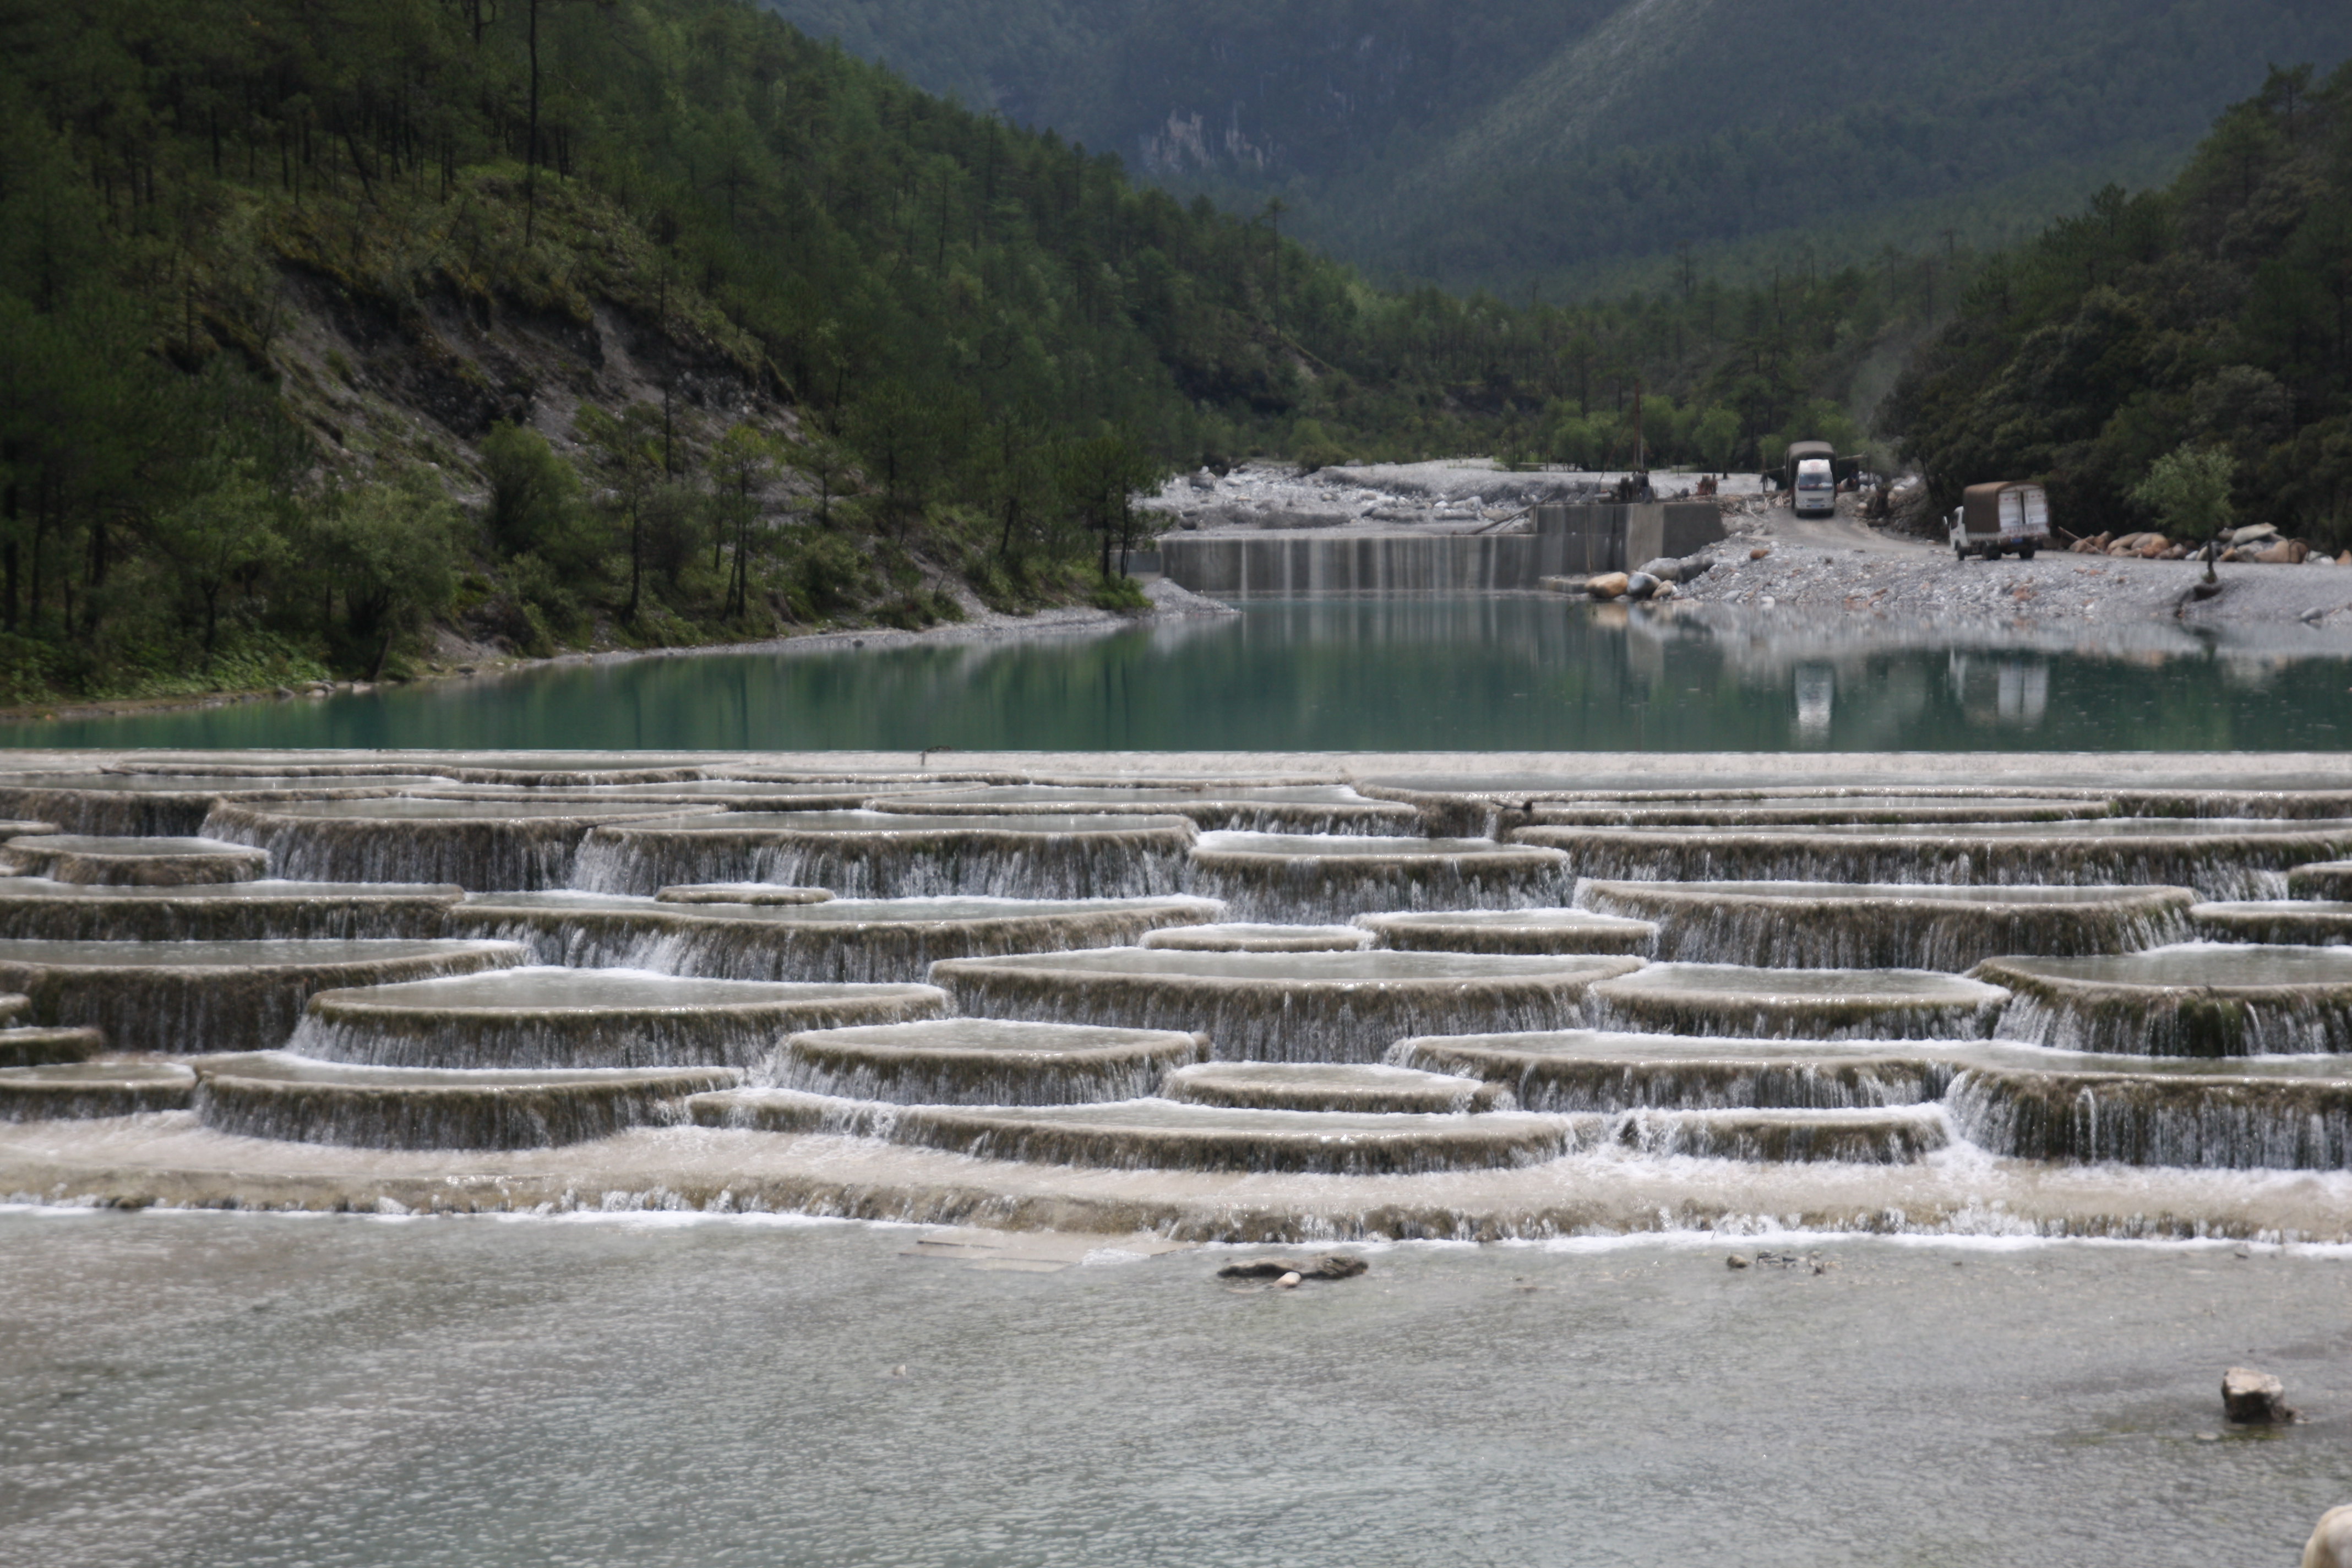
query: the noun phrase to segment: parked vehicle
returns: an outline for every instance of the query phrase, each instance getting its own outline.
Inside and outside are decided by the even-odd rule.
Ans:
[[[1797,516],[1832,516],[1835,511],[1836,483],[1830,458],[1806,458],[1799,464],[1793,499],[1793,510]]]
[[[1958,558],[1964,561],[1972,553],[1991,561],[2005,553],[2014,553],[2021,560],[2032,560],[2038,549],[2051,545],[2047,500],[2042,486],[2013,481],[2000,481],[1970,486],[1964,491],[1962,505],[1948,515],[1949,536]]]
[[[1830,515],[1835,510],[1836,454],[1833,447],[1825,441],[1792,442],[1786,450],[1781,479],[1782,488],[1791,495],[1794,507],[1800,515]]]

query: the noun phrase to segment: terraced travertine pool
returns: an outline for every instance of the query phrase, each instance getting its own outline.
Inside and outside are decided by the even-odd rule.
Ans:
[[[1685,1561],[1692,1510],[1643,1522],[1617,1501],[1637,1462],[1770,1530],[1804,1494],[1826,1531],[1756,1548],[1760,1563],[2037,1557],[2031,1542],[2125,1542],[2115,1498],[2151,1510],[2139,1560],[2193,1563],[2305,1529],[2335,1482],[2319,1440],[2352,1417],[2335,1356],[2352,1233],[2352,951],[2335,900],[2352,875],[2352,766],[2332,756],[1713,758],[1680,772],[1656,757],[903,757],[321,752],[30,755],[51,769],[0,776],[11,846],[101,832],[109,881],[0,877],[0,1301],[49,1281],[47,1350],[1,1327],[1,1527],[57,1562],[100,1561],[185,1514],[194,1562],[232,1561],[227,1505],[172,1478],[86,1518],[62,1499],[119,1487],[143,1422],[159,1451],[202,1449],[185,1400],[345,1436],[315,1452],[277,1436],[215,1463],[298,1491],[352,1467],[435,1500],[401,1521],[358,1489],[272,1516],[235,1561],[531,1561],[530,1539],[466,1534],[483,1495],[408,1444],[562,1493],[552,1459],[511,1460],[518,1444],[662,1455],[652,1469],[589,1459],[595,1500],[546,1516],[547,1540],[629,1497],[710,1513],[663,1527],[630,1561],[725,1562],[717,1520],[748,1520],[758,1559],[1142,1562],[1188,1509],[1192,1558],[1272,1561],[1248,1528],[1344,1531],[1347,1511],[1391,1521],[1412,1561],[1580,1560],[1538,1547],[1534,1513],[1486,1511],[1487,1535],[1433,1533],[1442,1485],[1517,1488],[1539,1469],[1610,1562]],[[731,1356],[780,1423],[806,1397],[835,1442],[802,1471],[815,1499],[850,1498],[860,1444],[910,1452],[887,1397],[916,1400],[940,1474],[980,1466],[985,1430],[1061,1428],[1080,1455],[1141,1443],[1185,1501],[1087,1462],[1050,1498],[952,1503],[944,1536],[865,1506],[832,1538],[775,1518],[763,1494],[792,1439],[715,1470],[699,1454],[689,1375],[624,1415],[613,1403],[636,1373],[536,1347],[487,1380],[426,1367],[505,1247],[510,1328],[620,1313],[659,1324],[648,1367]],[[1376,1273],[1297,1298],[1217,1281],[1197,1248],[1311,1243],[1373,1249]],[[1506,1434],[1443,1459],[1370,1391],[1402,1334],[1466,1377],[1432,1417]],[[2200,1443],[2222,1365],[2257,1357],[2294,1371],[2315,1426]],[[1291,1434],[1289,1454],[1214,1502],[1190,1445],[1230,1422]],[[1015,1312],[1007,1281],[888,1258],[908,1233],[807,1226],[822,1218],[960,1226],[944,1252],[1038,1276]],[[1152,1312],[1162,1340],[1232,1347],[1233,1366],[1160,1394],[1163,1343],[1122,1363],[1111,1347]],[[1328,1402],[1330,1421],[1242,1400],[1248,1364],[1297,1353],[1325,1379],[1258,1378],[1262,1394]],[[194,845],[241,844],[249,880],[182,883],[139,862],[185,862]],[[441,1225],[268,1225],[119,1208],[447,1217]],[[247,1370],[206,1350],[223,1315],[279,1311]],[[1362,1444],[1383,1444],[1384,1501],[1312,1479]],[[184,1309],[136,1347],[105,1305],[129,1289]],[[1829,1475],[1797,1455],[1834,1403],[1857,1461]],[[768,1299],[797,1326],[751,1343],[761,1253],[793,1266]],[[914,1324],[998,1323],[991,1372]],[[308,1323],[337,1341],[388,1393],[345,1396]],[[1031,1331],[1050,1322],[1079,1348],[1014,1394],[998,1374],[1053,1353]],[[1048,1416],[1044,1403],[1083,1366],[1127,1390]],[[325,1279],[389,1278],[406,1247],[415,1278],[379,1300]],[[1618,1390],[1607,1414],[1565,1396],[1575,1368]],[[699,1322],[649,1297],[667,1272],[674,1296],[722,1303]],[[673,1228],[581,1228],[571,1218],[668,1215]]]

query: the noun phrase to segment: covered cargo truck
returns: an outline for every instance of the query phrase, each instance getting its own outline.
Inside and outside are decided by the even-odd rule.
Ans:
[[[1834,447],[1826,441],[1811,440],[1790,443],[1786,449],[1780,483],[1801,512],[1812,509],[1834,510],[1836,456]],[[1818,490],[1811,499],[1800,493],[1806,479],[1815,477],[1827,480],[1825,496]]]
[[[1990,561],[2010,552],[2023,560],[2032,560],[2038,550],[2051,544],[2047,497],[2040,485],[2013,481],[2000,481],[1970,486],[1964,491],[1962,505],[1949,515],[1949,535],[1958,558],[1964,560],[1973,553]]]

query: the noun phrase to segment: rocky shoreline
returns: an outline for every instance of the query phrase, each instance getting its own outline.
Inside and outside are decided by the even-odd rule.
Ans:
[[[1022,617],[991,610],[967,594],[960,595],[967,618],[916,631],[880,627],[811,632],[784,637],[670,647],[572,652],[540,658],[515,656],[439,629],[426,671],[404,682],[316,682],[268,690],[100,700],[0,710],[0,722],[90,719],[125,714],[215,709],[247,703],[311,700],[367,693],[391,686],[448,685],[544,668],[616,664],[641,659],[752,653],[796,653],[1009,640],[1032,637],[1104,634],[1139,626],[1233,616],[1234,608],[1162,579],[1144,585],[1149,610],[1114,611],[1082,605],[1048,607]]]

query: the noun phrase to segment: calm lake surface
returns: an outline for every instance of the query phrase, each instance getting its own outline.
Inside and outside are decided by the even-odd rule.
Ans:
[[[56,746],[859,750],[2332,750],[2352,739],[2352,659],[2304,653],[2289,633],[2277,647],[2215,647],[2168,626],[2086,627],[2063,638],[1878,632],[1785,622],[1727,623],[1539,596],[1244,602],[1243,615],[1114,632],[867,648],[702,655],[547,668],[500,678],[315,701],[278,701],[101,721],[0,725],[0,745]]]
[[[294,1568],[298,1565],[1840,1565],[2290,1563],[2317,1514],[2352,1492],[2352,1264],[2340,1258],[2200,1247],[1780,1241],[1823,1265],[1727,1270],[1723,1241],[1374,1251],[1362,1279],[1283,1293],[1216,1280],[1216,1250],[1023,1274],[908,1255],[908,1229],[738,1220],[429,1220],[13,1211],[0,1227],[0,1558],[46,1568]],[[2241,1362],[2281,1374],[2309,1425],[2216,1434],[2221,1373]]]

